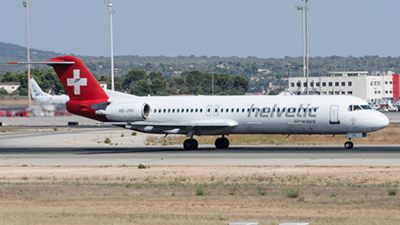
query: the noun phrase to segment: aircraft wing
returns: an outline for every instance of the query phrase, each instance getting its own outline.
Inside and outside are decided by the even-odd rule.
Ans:
[[[163,131],[168,130],[172,130],[177,129],[183,131],[209,130],[228,128],[237,126],[239,124],[236,122],[215,122],[217,123],[211,122],[143,122],[137,121],[139,122],[116,122],[110,124],[117,125],[124,125],[128,129],[137,129],[146,131],[163,130]]]

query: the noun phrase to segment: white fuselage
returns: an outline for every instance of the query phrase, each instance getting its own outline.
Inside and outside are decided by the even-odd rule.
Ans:
[[[32,96],[33,100],[39,104],[42,105],[50,105],[61,106],[65,106],[66,103],[69,99],[70,98],[66,95],[61,95],[57,96],[51,95],[39,95],[37,96]]]
[[[150,133],[165,133],[186,134],[194,128],[181,126],[174,129],[163,127],[161,123],[176,124],[200,124],[227,123],[231,126],[212,129],[195,128],[195,135],[242,134],[333,134],[366,133],[378,130],[387,126],[389,122],[386,116],[379,112],[369,109],[352,110],[351,106],[363,106],[368,105],[364,100],[350,96],[180,96],[178,97],[134,97],[121,100],[110,98],[111,104],[120,104],[119,112],[114,111],[113,118],[120,116],[122,122],[126,117],[126,112],[137,110],[133,105],[147,103],[150,107],[150,112],[143,123],[149,123],[149,126],[138,127],[134,129]]]

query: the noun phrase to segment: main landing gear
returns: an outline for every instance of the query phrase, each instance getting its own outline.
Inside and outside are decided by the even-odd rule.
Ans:
[[[351,138],[350,137],[348,142],[345,142],[344,147],[347,149],[352,149],[354,145],[353,146],[353,142],[351,142]]]
[[[215,145],[217,149],[225,149],[229,147],[229,143],[230,144],[228,139],[224,137],[224,136],[223,134],[222,138],[217,138],[215,142]]]
[[[185,150],[196,150],[198,148],[198,144],[197,140],[193,139],[186,139],[183,144]]]
[[[228,139],[224,137],[224,135],[223,134],[222,138],[217,138],[215,142],[215,145],[217,149],[225,149],[229,147],[229,143],[230,144]],[[198,144],[197,140],[190,138],[192,139],[186,139],[183,144],[184,149],[187,150],[195,150],[198,148]]]

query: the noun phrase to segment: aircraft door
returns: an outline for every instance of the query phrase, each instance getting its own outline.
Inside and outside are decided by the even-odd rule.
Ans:
[[[214,107],[213,114],[214,116],[218,116],[219,114],[219,105],[215,105]]]
[[[338,113],[339,111],[339,106],[337,105],[332,105],[330,108],[330,124],[340,124]]]
[[[206,116],[211,116],[212,114],[212,105],[208,105],[206,109]]]

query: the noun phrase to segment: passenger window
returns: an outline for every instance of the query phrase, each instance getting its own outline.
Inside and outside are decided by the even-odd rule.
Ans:
[[[179,109],[177,109],[177,113],[179,113]]]
[[[195,110],[196,114],[198,111],[197,107]]]
[[[242,113],[246,112],[245,111],[244,107],[243,109],[242,107]]]
[[[172,113],[176,112],[175,111],[175,109],[172,109]]]
[[[191,113],[193,113],[193,107],[191,110]]]
[[[159,113],[161,113],[161,109],[159,109]]]
[[[221,108],[221,112],[222,114],[224,110]]]
[[[200,108],[200,114],[202,112],[202,108]]]
[[[164,114],[166,111],[166,109],[163,109]]]
[[[186,113],[190,112],[189,111],[188,107],[186,110]]]
[[[212,110],[209,108],[208,107],[207,112],[210,112]]]
[[[154,109],[154,113],[158,112],[156,111],[158,110]]]
[[[170,109],[168,109],[168,113],[170,113]]]
[[[232,114],[234,112],[234,108],[232,108],[231,110]]]
[[[237,112],[239,112],[239,108],[237,108]]]
[[[229,112],[229,110],[230,109],[226,108],[226,112]]]

